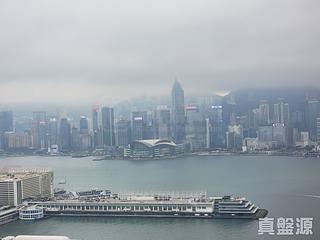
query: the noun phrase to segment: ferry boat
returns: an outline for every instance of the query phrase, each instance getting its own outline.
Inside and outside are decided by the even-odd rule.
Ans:
[[[206,193],[201,194],[189,193],[180,194],[174,193],[131,194],[111,194],[108,190],[106,195],[94,195],[94,197],[86,196],[86,198],[75,196],[72,200],[71,198],[40,202],[30,202],[30,204],[35,204],[39,207],[44,208],[44,215],[79,216],[124,216],[128,217],[132,216],[141,217],[168,217],[209,218],[232,218],[253,219],[264,218],[269,212],[265,209],[261,209],[248,200],[242,197],[233,197],[229,196],[219,197],[208,197]]]

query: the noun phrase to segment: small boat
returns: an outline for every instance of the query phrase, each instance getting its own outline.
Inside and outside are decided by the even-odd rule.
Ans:
[[[66,184],[66,178],[63,180],[58,182],[58,184],[62,184],[60,185],[65,184]]]

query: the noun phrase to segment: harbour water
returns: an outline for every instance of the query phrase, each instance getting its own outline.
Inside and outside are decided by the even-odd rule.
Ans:
[[[258,221],[243,220],[193,219],[107,218],[97,217],[87,218],[83,217],[77,218],[60,217],[50,218],[34,222],[17,221],[0,227],[0,235],[37,234],[66,235],[74,239],[120,239],[230,239],[320,239],[320,196],[320,173],[320,159],[314,158],[306,158],[267,156],[193,156],[184,158],[142,161],[114,160],[92,161],[92,157],[79,158],[63,157],[22,157],[0,158],[0,167],[50,167],[55,173],[55,187],[63,187],[69,190],[83,190],[95,188],[110,189],[116,192],[181,191],[207,191],[209,195],[215,196],[230,195],[246,197],[260,207],[269,209],[269,217],[277,218],[282,217],[313,217],[313,236],[296,235],[292,236],[258,236]],[[61,185],[57,183],[66,180],[66,184]]]

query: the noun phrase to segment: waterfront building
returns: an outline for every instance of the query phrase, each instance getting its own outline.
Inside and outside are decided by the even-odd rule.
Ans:
[[[24,199],[32,198],[45,197],[52,197],[53,191],[53,172],[46,170],[10,170],[6,172],[0,173],[0,206],[16,206],[21,204]]]
[[[242,197],[233,197],[229,196],[217,197],[208,197],[206,193],[151,193],[147,194],[123,193],[113,193],[110,191],[104,193],[100,190],[101,194],[86,195],[83,197],[75,196],[74,198],[70,197],[68,199],[47,201],[39,201],[29,202],[29,204],[37,204],[38,207],[44,207],[46,215],[59,216],[97,216],[130,217],[179,217],[183,218],[187,217],[191,218],[226,218],[253,219],[264,218],[269,212],[265,209],[261,209],[248,200]],[[90,194],[91,191],[86,191]]]
[[[210,110],[208,114],[209,114],[209,126],[210,134],[209,132],[210,138],[210,148],[221,148],[225,147],[225,136],[223,118],[223,107],[220,105],[212,105]]]
[[[103,140],[103,145],[106,146],[114,146],[115,144],[115,135],[114,116],[114,109],[110,107],[103,107],[101,111],[102,118],[102,122]]]
[[[316,120],[317,132],[317,142],[320,146],[320,118],[319,116]]]
[[[171,137],[170,110],[167,106],[157,106],[157,108],[155,111],[154,125],[155,131],[155,138],[160,139],[168,139],[168,141]]]
[[[71,149],[74,151],[79,151],[80,149],[79,150],[80,142],[80,134],[78,128],[74,126],[72,126],[71,133]]]
[[[245,152],[251,152],[256,150],[259,149],[259,143],[258,138],[247,138],[249,137],[245,138],[244,137],[242,151]]]
[[[94,106],[92,110],[92,126],[93,136],[92,145],[94,149],[95,149],[102,146],[103,145],[102,140],[102,134],[99,122],[99,108],[98,106]]]
[[[25,206],[21,208],[20,207],[18,211],[19,213],[19,219],[22,220],[28,221],[42,219],[44,216],[44,210],[42,207],[38,207],[35,205],[31,205],[29,206]]]
[[[77,149],[81,151],[89,151],[91,146],[91,138],[89,134],[87,133],[80,133],[78,136],[78,144]]]
[[[210,134],[212,130],[210,123],[210,119],[209,118],[205,118],[205,141],[206,149],[210,149],[211,142],[210,139]]]
[[[301,131],[306,128],[305,125],[306,127],[305,120],[305,113],[303,111],[299,110],[296,110],[291,112],[291,124],[293,128],[297,128],[300,132]]]
[[[57,145],[59,144],[58,133],[59,133],[58,128],[58,118],[55,116],[52,116],[48,117],[48,125],[47,129],[48,141],[48,147],[51,148],[52,148],[53,145]]]
[[[205,120],[202,115],[199,111],[199,108],[196,106],[191,106],[191,105],[186,107],[186,142],[190,145],[190,149],[193,153],[193,151],[198,151],[202,150],[206,148],[206,124]]]
[[[299,136],[298,141],[297,140],[295,144],[296,146],[305,147],[311,144],[309,136],[309,132],[303,131],[301,131]]]
[[[290,118],[289,105],[288,103],[284,103],[282,99],[279,103],[274,104],[273,121],[274,119],[273,123],[278,124],[278,123],[283,124],[286,126],[288,126],[290,122]]]
[[[175,81],[172,88],[171,97],[171,111],[172,123],[172,137],[174,142],[178,143],[182,143],[185,139],[185,116],[184,95],[184,91],[182,88],[181,84],[177,81]]]
[[[259,119],[260,113],[259,109],[250,109],[248,112],[248,118],[247,116],[248,122],[248,137],[254,138],[257,137],[257,132],[259,125]]]
[[[131,156],[134,158],[152,158],[157,157],[172,156],[176,154],[176,144],[173,142],[169,140],[155,139],[150,139],[148,140],[138,140],[134,141],[130,144],[131,152]]]
[[[147,112],[145,111],[135,111],[131,113],[132,125],[132,141],[146,139],[147,118]]]
[[[71,149],[71,126],[68,120],[69,119],[63,118],[60,121],[60,129],[59,133],[60,137],[60,151],[63,152],[69,152]]]
[[[0,207],[0,226],[7,223],[14,221],[18,219],[18,211],[16,207],[8,206],[2,206],[4,207]]]
[[[317,135],[317,117],[319,117],[320,111],[320,102],[317,100],[309,100],[307,103],[307,105],[305,111],[306,119],[306,123],[307,129],[310,135],[310,139],[313,141],[316,141]]]
[[[144,135],[144,137],[142,138],[147,139],[154,139],[155,134],[154,131],[154,112],[152,111],[147,111],[146,118],[146,125]]]
[[[19,179],[9,178],[8,176],[0,175],[0,206],[16,206],[22,203],[22,198],[21,179]]]
[[[130,121],[124,119],[120,119],[122,120],[117,121],[116,128],[116,145],[119,146],[125,147],[129,145],[131,142],[131,125]]]
[[[258,128],[257,135],[259,142],[260,145],[261,143],[262,148],[268,148],[266,149],[272,148],[273,134],[273,127],[271,126],[261,126]]]
[[[31,148],[32,146],[31,136],[26,132],[25,133],[7,132],[5,134],[5,148],[9,151],[21,150],[25,150]]]
[[[226,133],[226,137],[227,149],[234,150],[236,150],[237,151],[242,149],[243,131],[243,129],[241,125],[231,125],[228,127],[228,131]]]
[[[4,149],[5,148],[4,143],[4,133],[7,132],[12,132],[13,130],[13,115],[12,111],[1,111],[0,114],[0,149]]]
[[[83,116],[81,116],[80,119],[80,134],[89,134],[89,125],[87,117]]]
[[[43,149],[47,148],[47,123],[46,112],[42,111],[36,111],[38,112],[33,112],[32,130],[33,142],[33,147],[36,149]]]
[[[235,101],[234,96],[231,92],[222,103],[222,117],[224,125],[224,134],[227,130],[228,132],[228,126],[231,125],[235,125],[235,119],[236,105]]]
[[[286,128],[284,124],[279,123],[277,124],[273,124],[272,129],[272,137],[273,143],[275,147],[283,147],[287,145],[286,134]]]
[[[262,100],[259,106],[259,125],[261,126],[265,126],[270,124],[269,105],[267,102],[268,101]]]
[[[91,145],[91,138],[89,134],[89,123],[87,117],[83,116],[81,116],[80,119],[80,127],[78,135],[78,142],[77,149],[81,151],[87,151],[90,149]]]

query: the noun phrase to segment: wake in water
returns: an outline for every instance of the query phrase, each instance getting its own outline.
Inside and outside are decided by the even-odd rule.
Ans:
[[[301,195],[305,197],[319,198],[320,200],[320,196],[316,195]]]

